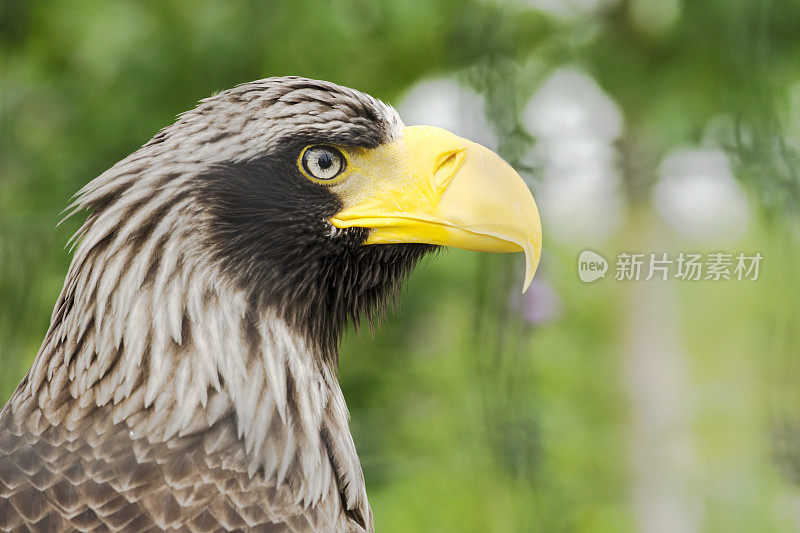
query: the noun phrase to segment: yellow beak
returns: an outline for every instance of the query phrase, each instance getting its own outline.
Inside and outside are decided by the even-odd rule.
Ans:
[[[369,181],[368,194],[356,194],[357,198],[344,198],[345,208],[330,220],[338,228],[363,227],[372,229],[365,244],[422,243],[457,247],[470,250],[494,252],[524,251],[526,255],[526,274],[523,293],[530,284],[539,262],[541,250],[541,227],[539,214],[531,192],[516,171],[496,154],[482,146],[435,127],[413,126],[404,129],[402,138],[386,148],[387,153],[378,156],[379,179]],[[385,170],[393,162],[393,171]]]

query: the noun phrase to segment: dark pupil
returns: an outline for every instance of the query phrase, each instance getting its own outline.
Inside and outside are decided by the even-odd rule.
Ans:
[[[333,160],[329,152],[322,152],[318,158],[318,164],[321,170],[325,170],[329,169],[333,165]]]

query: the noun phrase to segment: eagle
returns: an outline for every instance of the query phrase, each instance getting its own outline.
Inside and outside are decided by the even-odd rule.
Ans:
[[[531,192],[514,169],[489,149],[433,126],[405,126],[394,108],[364,93],[329,82],[292,76],[269,78],[243,84],[204,99],[136,151],[81,188],[67,211],[89,213],[71,241],[74,254],[45,337],[32,365],[0,413],[0,531],[355,531],[374,531],[374,522],[338,376],[338,344],[345,328],[374,320],[397,298],[402,283],[419,260],[442,245],[489,252],[525,252],[527,288],[542,251],[540,218]]]

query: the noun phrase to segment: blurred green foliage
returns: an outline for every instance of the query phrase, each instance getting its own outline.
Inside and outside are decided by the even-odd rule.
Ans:
[[[795,218],[783,209],[797,207],[798,182],[794,151],[784,141],[786,90],[800,79],[800,3],[763,0],[626,1],[596,15],[567,20],[545,16],[522,2],[443,0],[226,2],[205,0],[152,2],[85,0],[42,2],[1,0],[0,11],[0,398],[7,398],[36,354],[70,259],[63,246],[80,221],[76,218],[56,228],[60,211],[78,188],[132,151],[202,97],[242,82],[273,75],[298,74],[353,86],[395,104],[409,84],[428,75],[456,72],[487,97],[488,115],[502,135],[501,153],[514,163],[533,141],[519,126],[519,111],[550,69],[569,62],[587,69],[624,110],[627,132],[621,144],[628,197],[635,213],[615,244],[647,246],[642,227],[656,226],[646,202],[661,155],[678,144],[698,142],[708,121],[720,115],[732,117],[737,129],[731,147],[741,176],[771,219],[756,229],[748,245],[762,249],[770,265],[761,282],[747,286],[702,284],[681,286],[677,306],[680,336],[688,352],[698,470],[690,473],[688,493],[704,529],[711,531],[777,531],[796,526],[785,503],[796,499],[800,474],[800,379]],[[637,529],[638,511],[630,449],[632,408],[627,386],[625,345],[632,326],[627,294],[611,283],[583,286],[575,279],[573,250],[548,242],[543,272],[562,298],[563,316],[551,325],[525,326],[509,301],[521,278],[516,259],[449,251],[425,263],[413,276],[398,312],[377,331],[349,335],[342,349],[341,374],[379,531],[615,531]]]

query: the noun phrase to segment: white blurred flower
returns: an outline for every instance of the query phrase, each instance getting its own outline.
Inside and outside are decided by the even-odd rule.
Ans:
[[[575,139],[588,138],[600,141],[612,142],[621,136],[623,125],[622,114],[618,106],[597,84],[592,78],[582,71],[571,68],[565,68],[557,71],[541,86],[529,102],[523,114],[523,123],[535,137],[551,139]]]
[[[546,161],[545,175],[551,175],[555,179],[564,173],[575,171],[580,171],[590,168],[610,171],[616,168],[617,153],[614,146],[606,142],[589,138],[579,139],[566,138],[553,140],[554,139],[541,138],[534,148],[533,153],[536,159]],[[607,178],[614,180],[613,176]]]
[[[714,244],[733,241],[742,236],[749,228],[751,216],[748,202],[744,192],[732,174],[728,158],[720,149],[689,149],[683,148],[674,151],[666,156],[659,167],[659,180],[655,189],[655,202],[658,213],[667,224],[683,236],[695,242]]]
[[[440,127],[458,135],[493,149],[498,147],[498,136],[486,118],[483,98],[475,92],[448,78],[435,78],[421,81],[411,87],[403,96],[398,107],[398,111],[406,125],[427,125]]]
[[[623,203],[619,192],[620,180],[617,164],[617,153],[614,143],[623,133],[623,118],[619,107],[587,74],[572,68],[565,68],[555,72],[539,89],[530,100],[523,113],[523,124],[538,141],[531,156],[534,166],[542,170],[543,181],[536,193],[544,225],[550,234],[563,241],[584,245],[588,242],[597,243],[611,236],[622,221]]]
[[[587,243],[599,243],[609,238],[620,225],[624,206],[616,188],[608,186],[600,172],[587,171],[583,173],[559,177],[559,181],[545,180],[536,197],[547,234],[567,243],[583,246]]]

